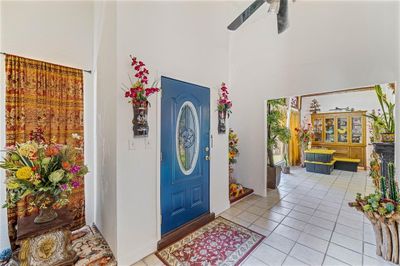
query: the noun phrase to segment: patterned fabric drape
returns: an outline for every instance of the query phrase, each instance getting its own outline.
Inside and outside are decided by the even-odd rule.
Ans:
[[[300,115],[299,111],[292,109],[290,113],[290,121],[289,119],[291,135],[292,136],[289,142],[289,159],[290,165],[294,166],[299,165],[301,161],[300,158],[300,148],[299,141],[297,137],[297,133],[294,128],[300,128]]]
[[[84,130],[83,117],[84,106],[83,101],[83,74],[82,70],[61,66],[40,61],[10,55],[6,55],[6,142],[7,146],[28,141],[30,131],[41,128],[47,141],[53,140],[61,144],[74,144],[72,133],[76,133],[83,137]],[[84,179],[81,179],[81,186],[73,191],[68,207],[72,210],[75,216],[72,230],[85,225]],[[9,238],[13,248],[16,237],[15,226],[18,218],[31,214],[36,211],[25,200],[18,203],[16,208],[8,209]]]

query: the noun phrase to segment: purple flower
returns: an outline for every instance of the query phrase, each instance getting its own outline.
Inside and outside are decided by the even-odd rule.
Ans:
[[[80,171],[81,167],[77,165],[75,165],[71,167],[70,172],[75,175],[76,174]]]
[[[62,184],[59,186],[62,191],[64,191],[68,189],[68,185],[66,184]]]
[[[71,184],[74,189],[79,187],[80,185],[79,181],[72,181]]]

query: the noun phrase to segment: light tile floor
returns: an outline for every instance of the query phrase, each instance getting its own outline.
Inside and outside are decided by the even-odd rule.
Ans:
[[[287,265],[392,265],[375,256],[375,240],[373,230],[369,222],[363,215],[352,208],[348,207],[348,202],[353,200],[357,192],[370,193],[374,190],[366,171],[355,173],[335,170],[331,175],[325,175],[306,172],[303,168],[295,168],[290,175],[283,175],[279,188],[275,190],[269,190],[266,197],[252,195],[233,205],[221,215],[226,218],[267,236],[261,245],[254,250],[242,264],[243,266]],[[140,261],[137,265],[148,265],[152,266],[163,265],[154,254]]]

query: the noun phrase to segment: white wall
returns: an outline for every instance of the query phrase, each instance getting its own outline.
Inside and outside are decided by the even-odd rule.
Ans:
[[[338,107],[344,108],[347,107],[353,108],[357,111],[358,110],[371,112],[374,108],[377,112],[377,109],[381,109],[378,99],[374,90],[360,91],[352,91],[342,92],[338,91],[337,93],[332,94],[304,97],[302,99],[301,109],[302,121],[305,117],[309,120],[311,114],[309,110],[312,99],[316,99],[320,105],[320,112],[333,112],[331,109]],[[394,95],[389,92],[386,85],[382,85],[387,95],[392,98],[392,102],[394,103]]]
[[[95,7],[95,27],[94,72],[96,88],[97,93],[96,98],[97,105],[96,110],[96,128],[97,168],[95,206],[95,222],[115,254],[117,255],[117,170],[117,156],[116,137],[117,127],[116,118],[117,112],[116,101],[119,84],[117,82],[116,75],[117,71],[116,66],[116,3],[111,2],[96,2]]]
[[[230,74],[233,100],[242,115],[232,117],[232,127],[236,129],[241,139],[240,156],[237,167],[241,182],[245,185],[254,188],[257,194],[265,195],[265,146],[259,143],[265,143],[264,127],[264,100],[275,98],[356,87],[393,81],[397,79],[398,5],[395,1],[298,1],[290,4],[290,27],[287,32],[277,36],[276,17],[266,15],[267,6],[260,8],[252,18],[230,36]],[[240,2],[243,8],[237,7],[238,13],[249,4]]]
[[[6,132],[5,109],[5,66],[4,57],[0,55],[0,132]],[[7,218],[7,210],[2,208],[0,210],[0,251],[8,247],[9,247],[8,231]],[[0,171],[0,199],[1,205],[6,199],[6,191],[3,184],[5,176],[4,171]],[[5,133],[0,134],[0,151],[4,148],[6,143],[5,138]],[[0,51],[2,51],[2,41],[3,34],[0,27]],[[2,13],[2,2],[0,2],[0,16]]]
[[[214,145],[211,149],[211,173],[210,182],[211,212],[219,213],[229,207],[228,194],[228,163],[227,159],[228,145],[228,135],[217,135],[216,93],[222,81],[228,80],[228,34],[225,28],[229,21],[225,15],[228,7],[227,3],[193,2],[117,2],[117,54],[118,84],[129,83],[127,74],[131,72],[129,54],[136,55],[146,63],[151,73],[151,77],[159,80],[161,75],[205,86],[211,88],[211,129]],[[159,180],[159,156],[160,108],[160,99],[152,96],[149,117],[150,132],[148,138],[133,138],[132,127],[132,109],[118,86],[114,88],[117,92],[117,199],[118,261],[122,266],[135,262],[156,249],[156,244],[160,237]],[[133,142],[133,150],[129,150],[128,142]]]
[[[1,51],[12,54],[78,68],[92,69],[93,29],[93,3],[89,1],[72,2],[64,1],[51,2],[47,1],[24,2],[18,1],[1,1],[0,32],[0,43]],[[91,171],[85,178],[86,208],[86,220],[90,225],[94,220],[94,178],[95,174],[94,163],[94,149],[93,132],[94,126],[93,111],[95,103],[93,96],[92,75],[84,74],[85,92],[84,96],[85,100],[85,159]],[[1,226],[3,230],[5,224],[4,215],[5,210],[1,209]],[[7,234],[0,232],[1,239],[7,238]],[[1,134],[0,139],[3,139],[5,130],[0,130]],[[1,87],[0,99],[4,92],[4,87]],[[4,190],[3,180],[0,184],[2,191]],[[5,178],[0,175],[1,180]],[[0,112],[1,117],[5,116]]]

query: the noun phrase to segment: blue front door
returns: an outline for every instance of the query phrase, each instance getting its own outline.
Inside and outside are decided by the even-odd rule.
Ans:
[[[209,211],[209,156],[210,102],[210,92],[208,88],[168,78],[162,76],[161,80],[162,92],[161,115],[161,209],[162,220],[161,233],[164,234],[192,220]]]

